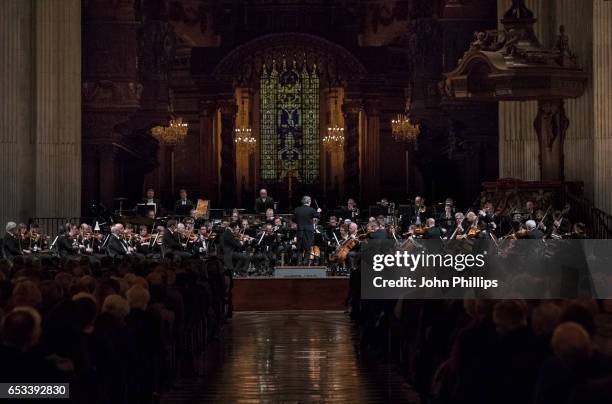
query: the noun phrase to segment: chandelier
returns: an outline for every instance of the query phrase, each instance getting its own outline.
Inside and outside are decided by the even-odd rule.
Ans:
[[[234,131],[234,140],[236,145],[244,148],[250,152],[254,150],[256,145],[257,140],[252,134],[252,128],[236,128]]]
[[[420,126],[418,123],[414,125],[406,114],[398,114],[396,118],[391,121],[392,135],[395,141],[400,142],[411,142],[415,141],[418,137],[420,133]]]
[[[345,138],[344,135],[344,128],[335,126],[333,127],[328,127],[326,136],[324,136],[322,140],[324,147],[325,147],[331,150],[341,150],[343,147]]]
[[[176,145],[182,142],[186,136],[188,131],[188,125],[185,121],[184,123],[182,118],[175,119],[171,119],[168,126],[156,126],[151,129],[151,134],[160,142],[171,146]]]

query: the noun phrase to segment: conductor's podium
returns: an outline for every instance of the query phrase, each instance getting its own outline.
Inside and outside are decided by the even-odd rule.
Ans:
[[[326,276],[326,267],[320,266],[282,266],[274,268],[273,277],[254,277],[238,278],[234,279],[233,296],[234,311],[265,311],[288,310],[345,310],[345,302],[348,294],[349,282],[348,277]]]

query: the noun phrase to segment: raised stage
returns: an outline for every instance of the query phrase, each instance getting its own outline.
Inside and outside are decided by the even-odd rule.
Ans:
[[[234,279],[233,296],[233,307],[235,311],[264,311],[287,310],[344,310],[349,287],[349,277],[325,276],[319,267],[277,267],[273,277],[247,277]]]

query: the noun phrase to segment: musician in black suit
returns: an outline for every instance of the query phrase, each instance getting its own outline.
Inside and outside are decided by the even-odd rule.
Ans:
[[[155,197],[155,190],[152,188],[147,188],[145,196],[142,201],[143,204],[150,205],[154,205],[155,207],[155,212],[157,216],[161,215],[163,210],[162,207],[161,203],[159,199]]]
[[[438,222],[442,228],[446,229],[446,231],[452,233],[455,228],[455,214],[452,204],[446,203],[444,207],[444,212],[438,217]]]
[[[429,219],[426,219],[426,228],[425,233],[423,237],[425,239],[441,239],[444,234],[443,230],[438,226],[436,226],[436,224],[435,219],[431,218],[427,218]]]
[[[106,247],[108,255],[113,258],[119,258],[132,253],[131,249],[123,238],[124,229],[122,224],[116,224],[111,227],[111,234],[107,242]]]
[[[543,239],[545,235],[545,233],[537,227],[535,220],[531,220],[531,219],[526,221],[525,225],[528,231],[527,237],[525,238],[530,239]]]
[[[316,210],[310,206],[311,202],[311,198],[308,196],[304,196],[301,201],[302,205],[295,209],[294,214],[294,221],[297,226],[297,243],[298,265],[304,265],[308,264],[308,260],[314,237],[314,228],[313,219],[320,217],[321,208]]]
[[[259,193],[260,196],[255,201],[254,211],[259,214],[264,214],[267,209],[274,209],[274,202],[273,198],[267,195],[267,190],[262,188]]]
[[[195,208],[195,207],[192,201],[188,199],[187,195],[187,191],[184,189],[180,189],[179,192],[180,199],[175,202],[174,209],[174,214],[186,216],[190,214],[191,210]]]
[[[17,224],[14,222],[8,222],[6,226],[6,231],[5,236],[3,240],[3,245],[4,255],[7,259],[11,259],[15,256],[22,255],[22,253],[17,233]]]
[[[180,242],[179,238],[179,234],[177,230],[177,220],[171,219],[167,221],[166,229],[163,237],[164,257],[170,253],[186,257],[191,255],[184,251]]]
[[[242,274],[246,274],[250,261],[249,256],[245,253],[240,251],[243,249],[243,243],[239,240],[240,234],[240,226],[239,222],[232,222],[223,232],[220,237],[220,243],[219,245],[221,254],[222,254],[226,270]]]
[[[56,241],[58,254],[60,257],[64,257],[78,254],[78,247],[75,246],[74,242],[74,238],[76,235],[76,227],[69,225],[68,232],[67,234],[65,227],[60,227],[58,234],[58,237]]]
[[[368,237],[373,240],[381,240],[388,239],[389,235],[387,231],[377,223],[373,221],[368,227],[369,233]]]

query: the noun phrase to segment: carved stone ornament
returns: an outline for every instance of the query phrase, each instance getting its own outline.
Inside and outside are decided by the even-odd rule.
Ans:
[[[514,0],[511,8],[502,18],[503,30],[499,31],[476,32],[468,50],[459,61],[456,69],[446,74],[446,79],[442,88],[445,96],[449,98],[483,101],[533,100],[575,98],[583,94],[588,76],[577,66],[576,59],[569,50],[569,41],[562,28],[557,44],[553,49],[544,48],[539,42],[534,33],[533,26],[536,21],[531,11],[527,9],[523,0]]]

